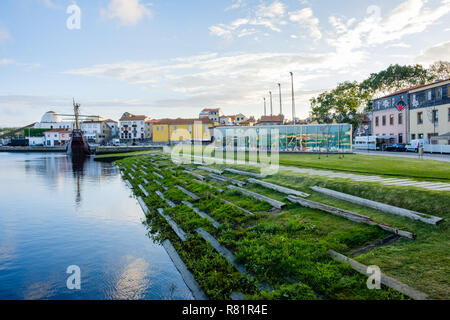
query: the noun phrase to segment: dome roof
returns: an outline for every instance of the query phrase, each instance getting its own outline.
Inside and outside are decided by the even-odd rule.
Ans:
[[[49,111],[43,115],[41,119],[41,123],[49,123],[62,122],[62,117],[53,111]]]

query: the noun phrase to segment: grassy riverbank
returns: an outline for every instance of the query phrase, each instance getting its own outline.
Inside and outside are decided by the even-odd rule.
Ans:
[[[385,237],[389,234],[375,226],[363,225],[320,211],[289,204],[282,210],[271,210],[266,203],[262,203],[209,179],[205,184],[199,183],[181,167],[157,156],[125,159],[117,162],[135,188],[135,193],[143,198],[150,210],[147,223],[150,236],[160,240],[169,238],[208,296],[217,299],[229,299],[231,293],[238,291],[245,293],[248,298],[295,299],[402,299],[402,295],[390,289],[368,290],[365,283],[367,279],[346,266],[332,260],[328,255],[329,248],[348,255],[358,249]],[[400,229],[416,233],[417,240],[401,239],[391,245],[370,251],[355,258],[367,264],[378,262],[382,271],[435,298],[448,298],[447,251],[449,243],[447,221],[438,226],[428,225],[319,195],[309,189],[309,185],[320,185],[349,193],[353,190],[366,194],[378,190],[375,197],[381,197],[382,192],[379,188],[365,189],[349,183],[278,174],[266,179],[272,182],[312,194],[308,199],[371,216],[373,220],[390,224]],[[436,196],[436,203],[428,199],[429,207],[421,212],[448,218],[448,194],[442,192],[430,193],[414,201],[408,200],[408,191],[385,199],[384,203],[394,202],[413,209],[427,198]],[[199,227],[204,228],[230,250],[255,277],[243,276],[194,231]],[[217,231],[208,220],[204,219],[180,201],[188,199],[175,185],[180,185],[199,196],[200,200],[194,204],[221,224]],[[192,239],[185,243],[181,242],[162,218],[155,212],[161,206]],[[278,200],[286,201],[285,195],[258,186],[250,185],[246,188]],[[164,192],[165,197],[176,203],[177,207],[172,209],[153,192],[157,190]],[[263,281],[274,287],[275,291],[261,291],[258,287],[258,281]],[[150,193],[147,198],[138,187],[139,183]],[[253,216],[246,215],[238,207],[254,212]],[[205,172],[194,169],[194,173],[206,176]],[[417,270],[414,278],[408,270]],[[235,175],[227,175],[236,179],[243,179]],[[159,179],[155,173],[162,175],[165,179]],[[158,178],[167,190],[157,183]],[[224,199],[233,204],[223,204]],[[391,192],[395,188],[383,190]],[[372,255],[375,251],[377,260]],[[439,210],[439,200],[442,206]]]
[[[118,153],[96,155],[94,159],[94,161],[112,162],[115,161],[126,158],[140,156],[148,155],[155,152],[156,151],[136,151],[132,152]]]
[[[299,154],[279,153],[279,164],[282,166],[289,166],[305,168],[311,168],[333,170],[356,173],[381,175],[399,177],[440,180],[450,180],[450,162],[409,158],[382,156],[377,155],[351,154],[340,155],[336,154]],[[196,150],[196,154],[201,155],[203,151],[207,152],[205,147],[191,147],[192,155]],[[248,152],[245,156],[246,161],[250,160]],[[204,155],[207,156],[215,156],[214,152]],[[235,154],[235,159],[237,158],[237,154]]]

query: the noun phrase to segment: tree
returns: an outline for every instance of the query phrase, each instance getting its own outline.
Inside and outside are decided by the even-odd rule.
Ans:
[[[431,76],[427,69],[424,69],[421,65],[403,66],[397,64],[395,65],[390,65],[388,68],[377,73],[372,73],[369,77],[360,84],[361,90],[366,92],[372,97],[378,97],[386,95],[390,93],[411,87],[417,85],[424,84],[433,80],[433,76]]]
[[[367,105],[367,102],[370,96],[367,91],[361,89],[357,81],[354,82],[347,82],[341,83],[333,90],[324,92],[317,97],[310,100],[312,109],[312,119],[321,123],[332,123],[340,113],[345,117],[345,122],[351,123],[355,131],[359,122],[360,114]]]
[[[429,67],[428,72],[433,79],[434,80],[445,80],[450,78],[450,62],[448,61],[438,61],[434,63]]]

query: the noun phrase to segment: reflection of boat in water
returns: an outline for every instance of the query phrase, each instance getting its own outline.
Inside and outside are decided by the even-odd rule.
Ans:
[[[89,146],[84,137],[82,131],[80,127],[79,117],[79,111],[80,105],[74,102],[73,103],[74,108],[75,122],[75,130],[74,128],[71,135],[71,139],[67,147],[67,153],[75,157],[83,157],[87,156],[91,153]]]

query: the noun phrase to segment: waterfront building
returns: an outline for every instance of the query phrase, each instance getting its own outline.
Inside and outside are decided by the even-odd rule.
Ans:
[[[373,103],[373,111],[371,115],[372,121],[372,134],[375,136],[381,136],[385,137],[386,143],[406,143],[408,134],[408,103],[409,99],[408,92],[409,89],[405,89],[374,100]]]
[[[28,141],[28,145],[31,146],[44,146],[45,144],[45,136],[35,136],[33,137],[26,137],[26,138]]]
[[[445,143],[445,139],[431,139],[440,135],[444,135],[450,132],[450,104],[449,89],[450,79],[438,81],[430,84],[416,86],[402,90],[380,98],[373,100],[373,111],[369,116],[371,120],[372,135],[379,137],[385,137],[387,143],[407,143],[412,140],[419,139],[425,139],[434,143]]]
[[[285,123],[285,119],[284,115],[275,115],[273,116],[262,116],[256,124],[256,126],[269,126],[280,125]]]
[[[119,121],[120,140],[126,142],[138,140],[142,141],[146,139],[146,121],[150,119],[144,115],[135,115],[127,112],[122,115]]]
[[[221,109],[219,108],[206,108],[202,110],[199,115],[199,119],[208,119],[212,121],[220,123],[220,117],[223,117],[224,115]]]
[[[241,151],[268,151],[308,153],[315,152],[328,152],[332,153],[352,151],[352,124],[345,124],[301,125],[273,125],[246,127],[241,126],[237,127],[231,127],[227,126],[214,128],[221,134],[215,135],[215,147],[230,151],[236,150]]]
[[[248,120],[248,119],[244,114],[240,113],[235,116],[235,122],[238,126],[239,125],[243,122]]]
[[[40,122],[35,123],[34,127],[38,129],[58,129],[73,130],[74,125],[73,121],[63,121],[62,116],[57,113],[53,111],[47,111],[42,117]]]
[[[112,139],[111,128],[106,121],[85,121],[81,123],[81,129],[85,138],[88,143],[95,144],[103,144],[107,142]]]
[[[118,122],[111,119],[107,119],[106,121],[105,119],[106,124],[110,127],[111,133],[111,137],[113,138],[118,137],[119,133],[119,129]]]
[[[64,146],[70,141],[72,132],[64,129],[55,129],[44,132],[45,142],[45,146],[55,147],[58,146]]]
[[[153,123],[153,132],[152,137],[154,143],[167,144],[173,144],[181,142],[190,142],[207,143],[212,141],[213,132],[212,132],[215,122],[208,118],[198,119],[185,119],[180,118],[176,119],[164,119]]]
[[[449,93],[450,79],[447,79],[409,90],[410,104],[410,126],[409,131],[411,140],[418,139],[428,139],[433,144],[449,144],[447,139],[433,139],[431,138],[441,136],[450,133],[450,98]]]
[[[219,119],[219,123],[222,125],[228,125],[233,126],[231,125],[236,125],[236,116],[234,115],[230,115],[228,116],[221,116]]]
[[[239,122],[238,126],[254,126],[256,123],[256,121],[254,117],[252,115],[251,117],[243,121]]]

